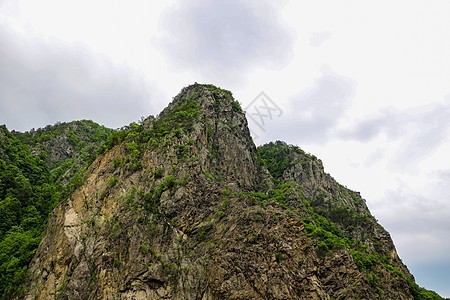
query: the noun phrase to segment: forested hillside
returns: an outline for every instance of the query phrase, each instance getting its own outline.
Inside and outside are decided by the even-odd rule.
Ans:
[[[100,145],[110,137],[116,131],[102,126],[90,120],[82,120],[68,123],[64,123],[59,122],[54,125],[49,125],[44,128],[33,130],[23,133],[14,131],[12,132],[15,136],[29,147],[32,153],[39,156],[46,162],[54,180],[57,183],[67,184],[77,170],[84,166],[95,154]]]
[[[58,201],[62,190],[61,186],[54,183],[48,167],[42,158],[31,153],[28,147],[11,134],[3,125],[0,129],[0,209],[0,260],[0,285],[2,294],[9,291],[19,284],[27,270],[27,266],[34,254],[39,243],[41,234],[49,213]]]
[[[25,133],[11,132],[4,126],[0,126],[0,293],[0,297],[4,297],[18,287],[27,271],[27,267],[33,256],[38,246],[50,213],[63,195],[68,193],[67,189],[73,189],[73,186],[66,186],[75,174],[84,167],[87,162],[95,156],[97,147],[106,140],[114,131],[99,125],[91,121],[78,121],[69,123],[62,123]]]

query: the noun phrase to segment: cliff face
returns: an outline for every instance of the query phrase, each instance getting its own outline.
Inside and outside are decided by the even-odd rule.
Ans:
[[[26,299],[332,299],[413,299],[414,282],[412,276],[398,258],[389,235],[370,214],[360,195],[338,184],[325,172],[319,160],[295,147],[279,142],[256,148],[250,136],[245,115],[230,93],[212,86],[195,84],[184,89],[157,118],[149,117],[140,125],[134,124],[128,130],[120,132],[104,153],[97,157],[85,173],[84,180],[71,196],[56,207],[49,221],[40,245],[29,269],[29,278],[22,297]]]

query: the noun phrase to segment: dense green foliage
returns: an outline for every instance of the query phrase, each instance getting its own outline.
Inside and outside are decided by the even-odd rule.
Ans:
[[[318,159],[314,156],[306,153],[297,146],[288,145],[280,141],[276,141],[257,147],[259,157],[263,160],[269,171],[273,177],[277,180],[281,178],[285,170],[289,167],[298,162],[299,161],[293,161],[290,154],[293,151],[302,155],[307,158],[314,160]]]
[[[3,299],[18,286],[26,273],[27,267],[37,248],[44,227],[49,214],[59,200],[62,188],[58,185],[53,183],[53,179],[44,160],[40,157],[31,154],[28,148],[4,127],[0,127],[0,134],[0,228],[0,295]]]
[[[76,145],[76,149],[82,151],[86,147],[92,148],[92,142],[102,142],[108,138],[115,130],[103,126],[96,123],[91,120],[80,120],[68,123],[64,122],[59,122],[54,125],[47,125],[46,127],[33,130],[24,133],[13,131],[13,134],[17,136],[22,142],[32,147],[62,136],[67,136],[71,144]]]
[[[69,123],[61,123],[25,133],[15,132],[9,132],[5,126],[0,126],[0,275],[0,299],[5,299],[17,291],[26,273],[28,265],[32,258],[38,246],[49,215],[57,203],[63,198],[68,196],[83,180],[83,166],[94,158],[96,147],[110,136],[114,131],[99,125],[91,121],[76,121]],[[51,148],[56,145],[66,150],[68,146],[73,148],[73,156],[65,156]],[[67,187],[62,184],[63,178],[68,182]]]
[[[69,123],[61,122],[24,133],[12,131],[12,133],[21,141],[25,144],[47,164],[52,176],[53,180],[58,183],[66,184],[80,168],[84,167],[87,162],[92,162],[95,157],[96,151],[100,145],[110,137],[116,131],[100,125],[90,120],[82,120],[80,121],[74,121]]]
[[[265,163],[268,169],[272,176],[276,179],[280,179],[286,169],[290,166],[291,162],[289,155],[290,150],[289,146],[278,141],[277,142],[268,144],[258,147],[258,153]]]

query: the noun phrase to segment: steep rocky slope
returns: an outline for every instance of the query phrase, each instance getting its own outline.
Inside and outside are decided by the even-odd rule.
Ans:
[[[86,171],[77,189],[56,207],[49,221],[41,243],[29,268],[27,283],[20,298],[31,299],[356,299],[414,299],[427,292],[416,285],[412,276],[399,259],[389,235],[370,214],[360,195],[338,184],[325,172],[319,160],[295,147],[279,142],[256,148],[250,136],[245,115],[230,93],[210,85],[195,84],[184,89],[158,117],[149,117],[141,125],[135,124],[113,136],[108,145]]]

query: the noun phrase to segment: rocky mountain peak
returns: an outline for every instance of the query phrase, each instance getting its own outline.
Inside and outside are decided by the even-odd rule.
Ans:
[[[198,159],[199,166],[203,173],[216,180],[246,188],[253,188],[264,181],[266,185],[270,185],[270,180],[267,180],[268,172],[258,164],[257,152],[249,131],[246,117],[238,102],[234,100],[231,92],[213,86],[196,83],[183,89],[150,125],[145,125],[166,139],[173,140],[179,149],[183,148],[186,155],[195,155]]]
[[[194,84],[183,89],[157,117],[149,117],[140,124],[133,123],[125,129],[114,134],[98,152],[98,156],[80,178],[74,191],[54,209],[28,272],[28,281],[20,298],[29,299],[345,299],[419,299],[423,291],[414,283],[414,279],[398,257],[389,234],[376,222],[359,194],[339,184],[324,171],[321,161],[297,147],[278,142],[256,148],[251,138],[244,113],[229,92],[211,85]]]
[[[213,85],[196,83],[182,89],[181,91],[161,114],[162,115],[175,108],[188,102],[195,101],[205,112],[209,118],[218,117],[230,117],[232,116],[231,112],[242,112],[239,103],[235,101],[230,91],[224,90]]]

